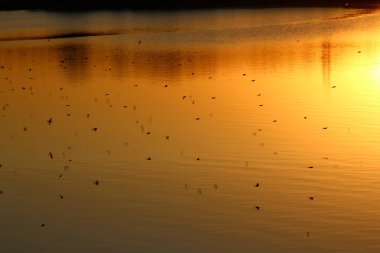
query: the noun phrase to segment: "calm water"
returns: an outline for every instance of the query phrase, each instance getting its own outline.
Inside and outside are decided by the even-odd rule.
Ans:
[[[0,12],[0,252],[218,252],[349,252],[380,252],[380,12],[349,9],[267,9],[262,10],[220,10],[180,12],[104,12],[67,14],[43,12]]]

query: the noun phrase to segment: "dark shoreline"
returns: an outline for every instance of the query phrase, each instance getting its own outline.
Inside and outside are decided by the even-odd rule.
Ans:
[[[63,0],[47,2],[44,0],[16,0],[12,2],[10,1],[0,3],[0,10],[36,10],[40,9],[58,11],[68,11],[103,10],[161,10],[199,9],[230,8],[268,8],[291,7],[331,7],[354,8],[378,8],[380,4],[378,1],[371,0],[363,1],[353,0],[355,1],[341,0],[312,0],[308,1],[292,0],[288,1],[284,0],[220,0],[219,1],[215,0],[192,0],[165,0],[161,1],[143,0],[136,1],[126,0],[96,0],[92,1],[88,0],[69,0],[63,1]]]

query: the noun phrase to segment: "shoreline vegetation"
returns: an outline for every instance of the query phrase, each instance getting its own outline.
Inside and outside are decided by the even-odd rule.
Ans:
[[[82,0],[77,1],[71,0],[63,0],[46,2],[46,0],[17,0],[13,1],[0,1],[0,10],[40,10],[67,11],[106,10],[170,10],[193,9],[235,8],[267,8],[290,7],[331,7],[354,8],[376,8],[380,7],[380,1],[370,0],[363,0],[365,1],[355,0],[351,1],[347,0],[303,0],[305,1],[297,0],[208,0],[164,0],[160,1],[142,0],[137,1],[133,0],[92,0]]]

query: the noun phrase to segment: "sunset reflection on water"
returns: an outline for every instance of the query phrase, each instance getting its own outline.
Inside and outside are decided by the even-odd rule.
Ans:
[[[7,252],[126,252],[204,252],[362,252],[378,252],[379,206],[380,101],[379,82],[380,65],[378,13],[351,9],[270,9],[266,10],[232,10],[146,13],[120,12],[116,14],[107,12],[68,15],[39,12],[16,13],[0,37],[0,181],[1,249]],[[34,16],[33,32],[20,33],[16,24]],[[80,34],[87,36],[56,38],[54,34]],[[82,22],[77,32],[75,22]]]

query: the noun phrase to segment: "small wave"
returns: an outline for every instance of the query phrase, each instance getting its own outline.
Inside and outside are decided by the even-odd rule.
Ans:
[[[379,11],[375,9],[364,9],[354,13],[348,13],[341,16],[334,17],[327,19],[330,20],[336,20],[352,18],[361,17],[361,16],[373,14],[374,13]]]
[[[32,35],[16,36],[0,37],[0,41],[9,41],[30,40],[40,40],[47,39],[45,40],[56,39],[74,38],[87,37],[101,36],[114,35],[118,35],[123,33],[121,32],[72,32],[68,33],[51,34],[41,35]]]

